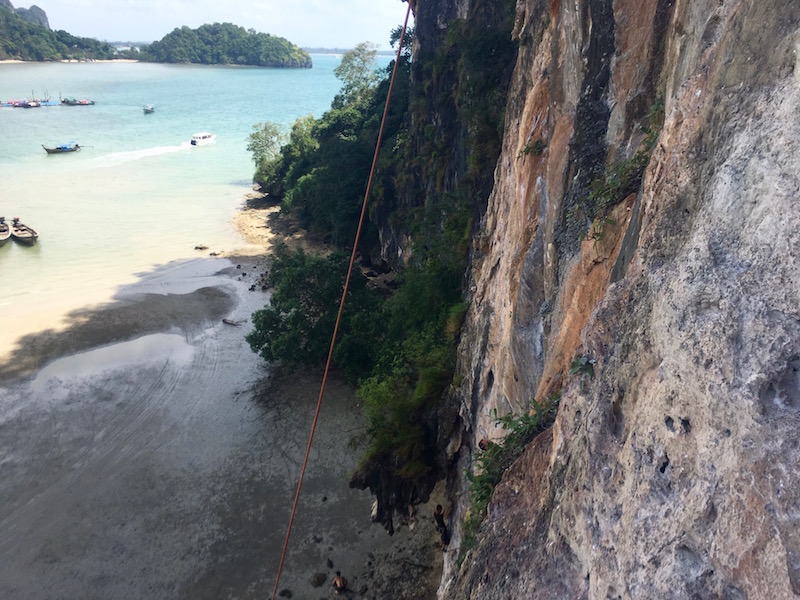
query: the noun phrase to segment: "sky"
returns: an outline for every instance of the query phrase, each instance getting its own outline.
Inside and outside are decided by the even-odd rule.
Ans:
[[[29,8],[33,4],[43,9],[47,14],[51,29],[61,29],[79,37],[89,37],[112,42],[148,42],[160,39],[174,29],[185,25],[193,29],[207,23],[228,22],[264,33],[280,36],[301,47],[351,48],[359,43],[368,41],[378,44],[381,49],[388,49],[391,30],[402,25],[408,5],[400,0],[238,0],[127,0],[11,0],[15,7]]]

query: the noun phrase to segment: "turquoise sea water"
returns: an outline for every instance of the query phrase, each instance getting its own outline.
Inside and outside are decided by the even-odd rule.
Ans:
[[[194,247],[201,244],[219,252],[245,246],[233,227],[233,216],[252,187],[253,162],[246,148],[248,136],[256,122],[273,121],[289,125],[298,117],[309,114],[320,117],[341,85],[332,72],[340,58],[315,54],[313,69],[291,70],[126,63],[86,63],[0,64],[0,101],[60,96],[93,99],[94,106],[48,106],[34,109],[0,108],[0,216],[15,217],[39,231],[39,243],[31,249],[9,242],[0,251],[0,355],[19,335],[54,326],[70,310],[109,299],[115,288],[158,266],[175,259],[202,256]],[[71,154],[47,156],[41,145],[51,146],[76,140],[84,150]],[[216,145],[193,148],[188,142],[193,134],[202,130],[217,134]],[[156,113],[144,115],[142,106],[152,103]]]

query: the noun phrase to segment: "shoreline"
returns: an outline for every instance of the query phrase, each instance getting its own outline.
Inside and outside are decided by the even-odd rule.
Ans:
[[[5,59],[0,60],[0,64],[20,64],[43,63],[49,63],[53,62],[64,63],[137,63],[142,61],[134,59],[87,59],[83,60],[77,59],[62,59],[54,61],[32,61],[16,59]]]
[[[362,547],[361,563],[355,556],[355,564],[366,564],[363,568],[346,573],[350,590],[348,597],[381,600],[388,598],[402,598],[406,600],[436,600],[443,567],[443,553],[439,546],[439,537],[434,528],[433,511],[437,503],[445,505],[445,481],[436,486],[428,502],[417,507],[415,515],[411,519],[396,518],[397,526],[389,544],[374,548]],[[330,247],[322,238],[303,231],[292,218],[281,214],[280,207],[257,191],[250,193],[235,217],[236,228],[250,246],[261,245],[264,249],[261,259],[268,263],[271,249],[278,240],[292,248],[300,248],[310,253],[328,252]],[[360,404],[353,391],[346,383],[339,381],[353,402],[352,406],[359,414],[350,418],[360,419]],[[382,526],[372,522],[369,515],[363,513],[364,525],[378,530],[378,535],[391,539]],[[278,375],[278,385],[287,385],[290,390],[296,388],[296,383],[291,383],[292,374]],[[310,372],[306,376],[321,382],[322,371],[317,376]],[[335,371],[332,375],[335,382],[339,380]],[[249,252],[246,256],[252,259],[255,255]],[[321,578],[322,574],[318,572],[314,577]],[[281,585],[280,589],[292,590]],[[455,548],[446,552],[457,552]]]
[[[409,519],[397,516],[395,534],[390,545],[371,549],[363,547],[365,567],[346,576],[351,589],[349,597],[382,600],[386,598],[402,598],[406,600],[436,600],[443,567],[443,553],[439,546],[439,537],[434,528],[433,510],[438,503],[446,506],[445,481],[438,483],[428,502],[417,507],[415,515]],[[264,246],[264,252],[259,256],[268,263],[271,249],[278,240],[292,248],[300,248],[310,253],[323,253],[330,250],[330,246],[322,238],[303,231],[293,219],[281,214],[280,207],[257,191],[248,195],[244,204],[237,213],[235,220],[236,228],[248,244]],[[389,538],[383,527],[371,522],[370,516],[364,513],[365,526],[377,527],[380,535]],[[340,382],[348,391],[359,414],[354,419],[360,419],[360,404],[347,384]],[[288,376],[278,376],[286,384],[293,388]],[[336,381],[338,377],[335,372],[331,374]],[[323,374],[319,371],[318,382]],[[446,552],[457,552],[456,548]]]
[[[21,590],[40,597],[61,586],[79,596],[139,597],[145,585],[151,598],[261,597],[271,587],[275,572],[271,564],[283,540],[296,479],[321,378],[321,373],[282,374],[252,353],[243,341],[252,314],[268,297],[259,284],[269,262],[270,248],[278,240],[313,251],[326,249],[322,240],[306,235],[257,191],[247,196],[232,218],[244,242],[240,247],[209,257],[165,265],[123,289],[110,303],[73,312],[64,330],[35,334],[22,345],[30,351],[27,375],[4,378],[0,368],[0,423],[11,449],[5,464],[16,465],[4,478],[8,509],[0,519],[0,528],[19,532],[0,545],[0,581],[0,595]],[[349,471],[356,466],[357,452],[346,442],[363,426],[359,400],[334,373],[328,388],[280,589],[302,598],[328,595],[334,570],[340,569],[350,583],[351,598],[380,598],[435,599],[442,566],[431,514],[435,501],[420,507],[411,527],[399,527],[393,538],[370,519],[371,494],[348,488]],[[124,560],[103,562],[108,532],[124,542]],[[92,512],[91,521],[73,520],[48,499]],[[87,540],[80,559],[72,546],[46,547],[57,539]],[[156,466],[164,470],[153,487],[138,491]],[[118,522],[142,522],[133,530],[119,529]],[[144,526],[142,506],[154,525]],[[70,575],[76,563],[89,570]],[[150,575],[133,578],[131,568]],[[43,559],[51,561],[42,579]],[[224,317],[240,326],[223,324]]]

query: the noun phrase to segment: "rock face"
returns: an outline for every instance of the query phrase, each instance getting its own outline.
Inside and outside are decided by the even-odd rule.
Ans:
[[[34,24],[40,25],[50,30],[49,22],[45,11],[36,5],[32,5],[29,9],[18,8],[14,11],[24,19]]]
[[[555,426],[536,439],[497,487],[478,543],[457,567],[460,527],[455,527],[439,593],[440,599],[579,598],[800,598],[800,132],[800,5],[794,0],[519,0],[514,35],[520,46],[508,100],[502,153],[471,265],[470,309],[461,343],[457,396],[465,435],[449,449],[455,466],[450,487],[458,523],[468,509],[463,473],[480,438],[500,439],[491,411],[520,413],[549,394],[562,393]],[[635,159],[653,125],[660,129],[641,179],[605,213],[586,203],[592,183]],[[457,18],[469,1],[427,2],[418,20],[439,3],[446,18]],[[594,359],[594,375],[570,375],[570,364],[576,355]]]
[[[461,186],[470,188],[469,210],[475,214],[483,214],[492,185],[492,169],[471,169],[472,164],[494,163],[500,151],[503,106],[516,54],[516,47],[509,35],[513,24],[514,10],[508,0],[473,3],[449,0],[435,0],[416,3],[409,99],[409,148],[402,161],[402,172],[398,176],[414,183],[400,185],[399,197],[391,194],[371,206],[372,220],[378,226],[382,259],[391,266],[400,270],[410,262],[421,213],[433,213],[438,219],[445,210],[448,195],[459,195]]]
[[[0,7],[14,12],[27,21],[37,25],[40,25],[50,30],[49,22],[45,11],[36,5],[32,5],[29,9],[21,8],[17,8],[15,9],[10,0],[0,0]]]

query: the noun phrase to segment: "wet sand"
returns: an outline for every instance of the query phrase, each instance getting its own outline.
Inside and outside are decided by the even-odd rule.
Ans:
[[[252,314],[269,298],[259,283],[269,257],[251,252],[171,263],[118,290],[112,302],[70,314],[65,328],[26,335],[7,362],[0,364],[0,493],[4,509],[0,515],[0,597],[22,599],[65,598],[270,598],[319,388],[320,372],[278,374],[252,353],[244,340]],[[337,568],[349,579],[354,598],[433,598],[441,566],[428,506],[421,509],[414,529],[400,528],[392,539],[369,519],[372,497],[347,486],[358,455],[347,442],[363,430],[358,402],[349,388],[335,378],[329,381],[279,590],[288,590],[295,599],[331,597],[330,581]],[[267,250],[276,232],[290,241],[305,243],[289,223],[277,226],[273,210],[254,198],[236,218],[247,242]]]

